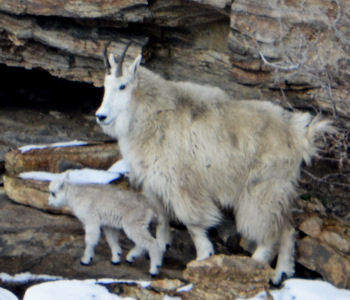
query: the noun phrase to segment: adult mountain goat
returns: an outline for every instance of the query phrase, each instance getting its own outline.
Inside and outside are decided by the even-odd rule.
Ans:
[[[122,66],[126,48],[117,64],[114,54],[106,58],[108,70],[105,79],[105,91],[102,104],[96,113],[97,121],[105,132],[118,140],[123,158],[129,165],[131,183],[142,185],[145,195],[170,217],[175,217],[186,225],[195,245],[198,260],[205,259],[214,253],[213,247],[207,236],[207,229],[218,224],[221,218],[220,208],[232,209],[235,215],[238,231],[246,238],[256,242],[257,247],[252,257],[258,261],[271,262],[278,249],[278,259],[273,282],[277,283],[285,276],[291,276],[294,272],[294,230],[291,219],[291,210],[300,173],[300,166],[303,160],[308,164],[317,150],[315,140],[317,136],[331,130],[329,122],[305,113],[293,113],[269,102],[261,101],[244,101],[232,100],[222,89],[185,82],[175,82],[166,80],[140,65],[142,57],[138,56],[127,69]],[[157,233],[165,243],[169,238],[167,224],[163,224]]]

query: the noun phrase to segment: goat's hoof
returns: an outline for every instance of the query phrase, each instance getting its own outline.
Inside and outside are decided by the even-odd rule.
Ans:
[[[120,265],[120,261],[111,261],[111,264],[116,266],[119,265]]]
[[[281,280],[277,282],[273,281],[275,280],[270,279],[269,281],[269,285],[273,288],[280,288],[282,283],[282,280]]]
[[[165,247],[167,251],[168,250],[169,250],[171,246],[168,242]]]
[[[132,260],[133,261],[129,260],[126,260],[127,263],[131,265],[134,261]]]
[[[150,257],[148,253],[146,253],[145,256],[146,259],[149,260],[150,260]]]
[[[158,272],[153,273],[151,272],[148,274],[153,278],[157,277],[158,273]]]
[[[209,254],[209,257],[213,256],[213,253],[211,251]]]
[[[91,264],[91,260],[88,262],[86,262],[80,261],[80,265],[85,266],[89,266]]]
[[[274,278],[269,281],[269,283],[272,287],[276,288],[280,288],[282,284],[282,282],[286,280],[288,277],[286,273],[284,272],[282,272],[281,276],[278,278]]]

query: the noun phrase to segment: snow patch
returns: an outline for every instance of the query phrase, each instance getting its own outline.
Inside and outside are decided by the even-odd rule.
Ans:
[[[111,166],[108,170],[108,172],[123,174],[125,174],[129,173],[129,168],[125,160],[119,160]]]
[[[59,276],[43,275],[39,275],[33,274],[29,272],[24,272],[26,273],[22,273],[14,275],[13,276],[9,274],[5,273],[0,273],[0,280],[4,282],[22,283],[26,283],[32,281],[44,281],[59,280],[63,278]]]
[[[176,291],[179,292],[188,292],[193,288],[193,284],[190,284],[186,285],[177,289]]]
[[[319,280],[293,279],[290,279],[283,282],[282,288],[278,290],[271,290],[270,292],[274,300],[328,300],[332,299],[343,300],[350,300],[350,290],[339,289],[327,282]],[[264,291],[249,299],[245,298],[244,300],[265,300],[269,299],[267,293]],[[243,297],[238,299],[243,300]]]
[[[19,174],[18,177],[25,180],[29,180],[46,181],[51,181],[59,179],[61,179],[65,176],[64,175],[63,173],[54,173],[42,171],[31,171],[29,172],[24,172]]]
[[[18,300],[18,299],[13,293],[6,289],[0,287],[0,300]]]
[[[149,281],[131,280],[125,279],[111,279],[106,278],[102,279],[97,279],[96,282],[102,284],[135,284],[143,288],[147,288],[148,287],[151,285],[151,282]]]
[[[81,281],[79,280],[62,280],[58,281],[54,281],[42,283],[30,287],[26,290],[23,300],[48,300],[46,299],[54,300],[121,300],[131,300],[135,298],[127,297],[121,297],[115,294],[110,293],[106,287],[97,284],[96,281],[90,280]]]
[[[69,182],[77,184],[107,184],[115,180],[119,179],[122,175],[127,173],[129,169],[128,168],[124,160],[118,160],[110,169],[106,170],[100,170],[88,168],[69,170]],[[29,180],[27,179],[42,181],[51,181],[59,179],[63,179],[66,173],[55,173],[40,171],[32,171],[30,172],[24,172],[19,174],[19,178]]]
[[[22,152],[20,153],[25,153],[31,150],[42,149],[49,148],[64,147],[83,146],[88,144],[88,143],[83,141],[73,140],[74,141],[62,142],[54,143],[50,144],[32,145],[28,145],[20,147],[19,150]]]

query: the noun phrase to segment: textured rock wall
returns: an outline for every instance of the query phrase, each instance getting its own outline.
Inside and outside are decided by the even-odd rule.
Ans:
[[[325,160],[315,162],[317,166],[304,172],[306,179],[303,183],[309,189],[330,199],[336,198],[347,199],[346,212],[350,206],[348,199],[350,187],[350,161],[348,152],[350,148],[350,94],[350,8],[345,0],[315,0],[301,1],[287,0],[279,1],[237,0],[233,1],[223,0],[160,0],[84,1],[0,0],[0,62],[10,66],[19,66],[31,69],[43,69],[53,75],[73,81],[87,82],[99,86],[103,86],[104,70],[102,51],[107,42],[112,41],[108,50],[119,54],[130,40],[134,41],[125,59],[129,62],[142,52],[144,58],[143,63],[149,68],[169,79],[191,81],[219,86],[236,98],[247,98],[266,99],[280,103],[285,107],[324,112],[335,119],[340,132],[333,140],[328,141]],[[344,211],[343,201],[340,211]]]
[[[102,58],[102,50],[105,44],[111,40],[110,50],[119,54],[129,40],[135,41],[128,53],[127,60],[131,60],[139,53],[143,53],[147,66],[169,78],[189,80],[221,86],[237,98],[267,98],[281,101],[285,106],[318,107],[347,118],[349,114],[349,83],[350,9],[344,0],[327,1],[311,0],[301,2],[290,0],[281,1],[271,0],[262,2],[257,0],[216,1],[210,0],[156,0],[88,1],[68,0],[64,2],[35,0],[26,1],[14,0],[1,0],[0,5],[0,62],[12,66],[44,69],[54,75],[71,80],[90,82],[97,86],[102,86],[104,72]]]

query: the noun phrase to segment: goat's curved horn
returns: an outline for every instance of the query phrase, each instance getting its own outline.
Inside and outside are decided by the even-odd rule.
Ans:
[[[124,74],[123,73],[122,67],[125,56],[128,49],[132,43],[132,41],[130,41],[126,46],[123,51],[120,57],[116,73],[116,77],[120,77]]]
[[[103,54],[105,67],[106,69],[106,71],[109,75],[111,68],[111,66],[109,62],[107,54],[107,50],[109,46],[111,43],[111,41],[107,42],[104,48]]]

